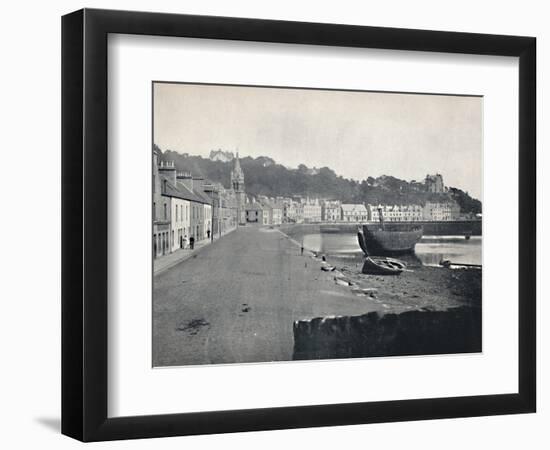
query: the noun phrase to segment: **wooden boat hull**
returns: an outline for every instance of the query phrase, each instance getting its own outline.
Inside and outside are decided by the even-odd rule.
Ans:
[[[382,230],[379,226],[369,225],[363,225],[363,233],[364,246],[363,251],[368,255],[391,255],[408,253],[413,252],[416,244],[422,238],[423,232],[422,226],[400,226],[387,224]]]
[[[370,257],[366,256],[362,270],[362,273],[366,274],[377,275],[397,275],[401,274],[406,267],[406,264],[401,261],[390,258]]]

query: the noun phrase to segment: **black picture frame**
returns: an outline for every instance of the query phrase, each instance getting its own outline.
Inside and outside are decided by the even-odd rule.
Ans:
[[[478,416],[536,412],[536,88],[536,38],[528,37],[415,30],[251,19],[84,9],[62,17],[62,433],[83,441],[93,441],[308,427]],[[200,38],[385,49],[510,56],[519,57],[519,290],[517,294],[519,311],[519,392],[474,396],[273,408],[107,418],[108,383],[107,378],[107,270],[108,266],[107,227],[107,38],[109,33]]]

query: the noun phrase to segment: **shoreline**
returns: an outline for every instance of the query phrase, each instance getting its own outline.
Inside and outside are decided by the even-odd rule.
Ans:
[[[153,290],[153,367],[170,366],[287,361],[297,359],[294,330],[296,322],[324,323],[331,318],[348,318],[355,320],[369,314],[386,317],[412,311],[442,311],[461,306],[474,306],[477,310],[481,303],[481,270],[454,270],[430,267],[411,267],[412,272],[405,272],[398,276],[375,276],[362,274],[360,265],[336,262],[337,273],[322,271],[322,259],[307,249],[302,256],[299,242],[277,228],[261,227],[242,227],[218,240],[216,245],[205,246],[197,255],[155,276]]]
[[[335,276],[343,285],[347,281],[352,292],[359,296],[369,296],[382,306],[381,312],[388,313],[396,313],[418,309],[442,310],[462,306],[481,307],[481,290],[482,268],[449,268],[431,265],[424,265],[420,263],[407,265],[409,270],[396,276],[370,275],[361,273],[362,264],[356,263],[347,263],[341,258],[325,255],[326,261],[336,268]],[[322,252],[310,249],[306,249],[322,266]],[[296,239],[279,228],[278,231],[296,245],[302,246]],[[370,290],[368,294],[361,294]],[[372,295],[373,289],[377,292]]]

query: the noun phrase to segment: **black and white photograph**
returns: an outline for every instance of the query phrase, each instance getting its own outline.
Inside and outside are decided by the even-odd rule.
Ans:
[[[483,95],[365,91],[192,83],[178,80],[152,82],[152,250],[152,367],[256,363],[482,352]]]

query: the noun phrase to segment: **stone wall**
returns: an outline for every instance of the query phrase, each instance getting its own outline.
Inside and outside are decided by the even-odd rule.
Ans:
[[[404,222],[388,222],[392,225],[399,224],[423,225],[423,236],[431,235],[436,236],[482,236],[482,220],[465,220],[463,221],[426,221]],[[345,224],[337,223],[335,224],[320,224],[320,231],[323,233],[333,233],[337,232],[344,233],[356,233],[358,224]]]
[[[323,359],[434,354],[445,354],[481,352],[481,308],[464,306],[441,311],[421,310],[409,311],[398,314],[381,314],[374,312],[358,316],[328,317],[294,322],[294,360],[311,359]]]

